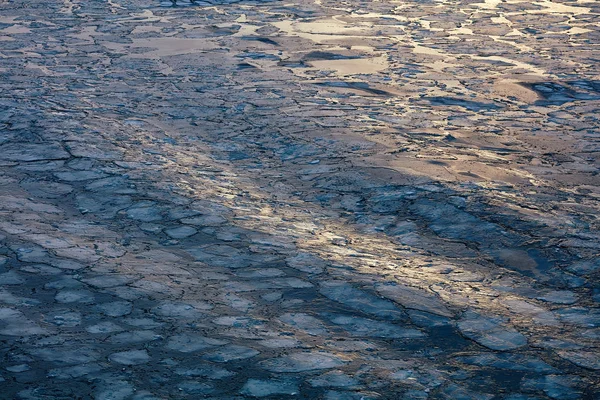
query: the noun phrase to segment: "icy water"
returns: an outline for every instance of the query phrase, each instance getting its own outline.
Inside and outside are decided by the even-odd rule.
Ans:
[[[144,2],[136,0],[83,1],[69,0],[49,2],[0,2],[0,399],[457,399],[512,400],[600,398],[600,239],[599,226],[600,3],[595,1],[249,1]]]

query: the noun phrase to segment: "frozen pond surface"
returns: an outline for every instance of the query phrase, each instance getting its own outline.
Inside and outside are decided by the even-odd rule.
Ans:
[[[600,75],[597,45],[600,41],[600,3],[594,1],[520,0],[367,2],[351,1],[144,1],[133,0],[29,2],[0,2],[0,397],[8,399],[375,399],[600,399],[600,262],[599,203]]]

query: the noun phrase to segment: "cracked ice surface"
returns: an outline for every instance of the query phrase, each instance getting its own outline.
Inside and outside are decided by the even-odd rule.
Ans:
[[[269,1],[141,1],[137,0],[28,2],[0,2],[0,397],[10,399],[183,399],[292,398],[339,399],[596,399],[600,391],[599,186],[600,73],[596,55],[600,32],[598,2],[558,0],[527,2],[521,0],[368,2],[319,0]]]

